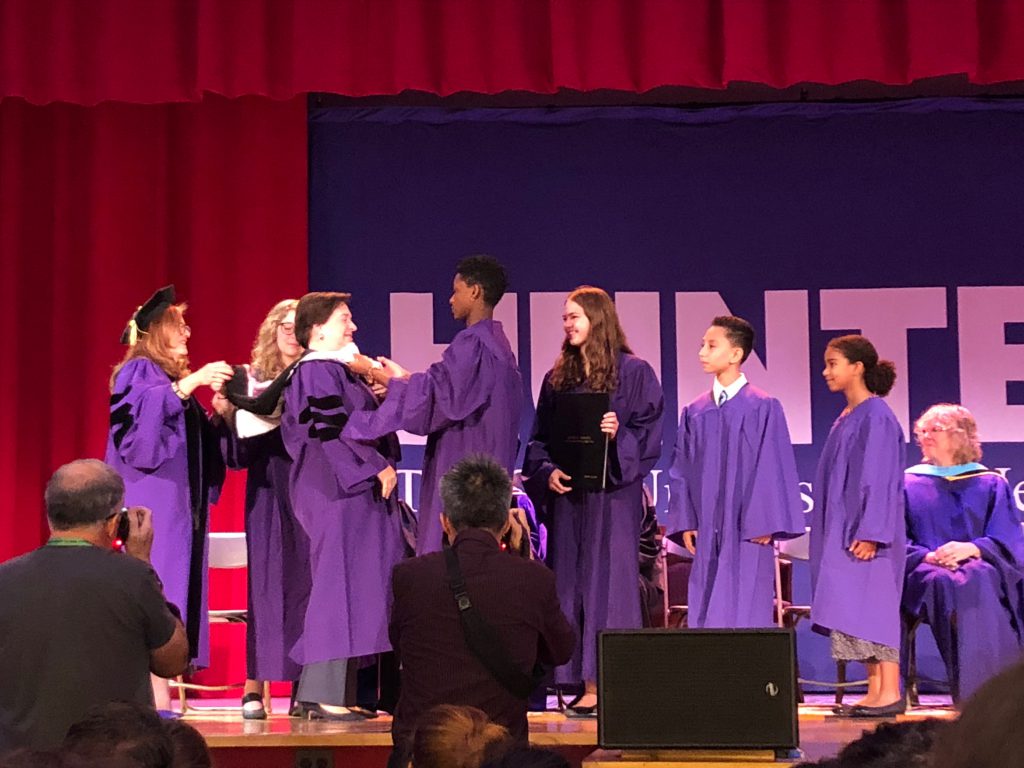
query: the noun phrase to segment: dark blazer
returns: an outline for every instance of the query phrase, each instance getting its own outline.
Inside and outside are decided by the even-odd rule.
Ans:
[[[393,723],[395,745],[408,740],[421,713],[438,704],[477,706],[524,744],[528,740],[527,701],[513,696],[500,684],[467,647],[453,597],[449,587],[443,552],[436,552],[402,562],[393,569],[393,602],[390,623],[390,638],[402,665],[401,693]],[[530,672],[537,661],[551,666],[568,662],[576,643],[575,635],[560,607],[556,593],[554,574],[544,565],[502,551],[493,535],[485,530],[467,529],[457,535],[454,546],[471,600],[485,620],[497,629],[515,663],[525,672]]]

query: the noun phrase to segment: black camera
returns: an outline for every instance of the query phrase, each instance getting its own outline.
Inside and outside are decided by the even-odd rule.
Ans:
[[[123,545],[127,543],[129,536],[130,529],[129,516],[129,511],[124,507],[120,513],[116,537]]]

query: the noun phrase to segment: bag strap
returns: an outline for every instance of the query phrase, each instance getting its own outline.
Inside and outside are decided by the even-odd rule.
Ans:
[[[535,689],[542,675],[538,666],[532,675],[528,675],[515,666],[501,638],[491,625],[485,621],[473,604],[466,590],[465,581],[453,548],[445,546],[444,553],[447,569],[448,583],[454,597],[466,643],[470,650],[504,688],[517,698],[527,699]]]

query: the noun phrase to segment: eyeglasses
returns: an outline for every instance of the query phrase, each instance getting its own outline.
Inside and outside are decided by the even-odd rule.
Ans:
[[[286,335],[293,335],[295,331],[295,325],[292,321],[288,323],[279,323],[278,328]]]
[[[913,433],[915,437],[920,438],[931,435],[953,431],[955,431],[955,428],[944,426],[932,426],[934,427],[915,428]]]
[[[179,333],[186,336],[190,336],[192,331],[189,325],[185,324],[180,324],[177,329]]]

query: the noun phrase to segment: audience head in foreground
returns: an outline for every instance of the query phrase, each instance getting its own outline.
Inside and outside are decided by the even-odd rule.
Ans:
[[[439,705],[428,710],[418,719],[413,741],[413,767],[418,768],[479,768],[484,761],[509,747],[509,733],[507,729],[490,721],[484,712],[474,707],[447,705]]]

